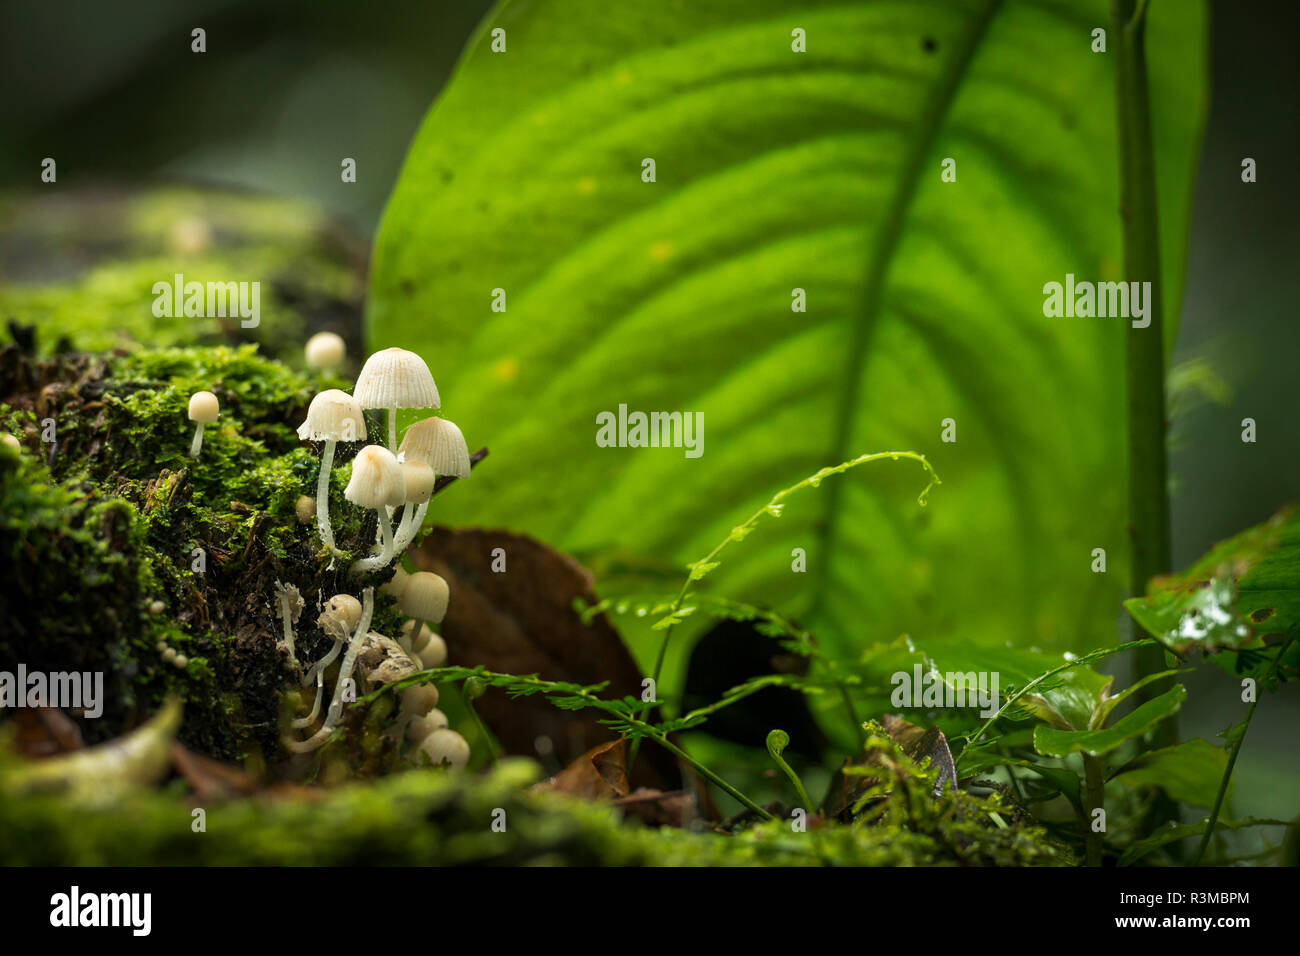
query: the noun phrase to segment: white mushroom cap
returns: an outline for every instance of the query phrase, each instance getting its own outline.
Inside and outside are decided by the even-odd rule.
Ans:
[[[424,715],[437,706],[440,696],[436,686],[426,683],[405,688],[401,692],[401,711],[417,715]]]
[[[306,420],[297,430],[300,439],[316,441],[357,441],[366,439],[367,434],[362,407],[354,397],[338,389],[327,389],[314,397],[309,407]]]
[[[191,421],[207,424],[218,420],[220,407],[218,399],[212,392],[204,390],[194,393],[189,400],[188,411],[188,416]]]
[[[439,623],[445,616],[449,601],[449,589],[446,581],[438,575],[431,572],[418,572],[411,575],[397,600],[398,609],[407,616],[418,620]]]
[[[349,594],[341,593],[333,596],[327,603],[323,614],[332,615],[346,624],[347,629],[350,633],[357,625],[362,613],[362,606],[360,600]]]
[[[439,667],[446,662],[448,653],[446,644],[442,637],[432,630],[428,625],[424,624],[412,643],[412,653],[419,657],[421,665],[425,668]],[[407,621],[402,626],[402,632],[409,637],[414,621]]]
[[[375,509],[403,504],[405,496],[405,484],[402,469],[395,456],[385,448],[375,445],[368,445],[361,450],[353,461],[351,478],[343,493],[347,500],[363,508]]]
[[[423,714],[414,718],[410,724],[408,733],[412,742],[418,745],[425,741],[434,732],[448,728],[449,724],[446,715],[435,707]]]
[[[406,503],[421,504],[428,501],[432,495],[436,480],[436,475],[430,466],[421,461],[407,461],[402,464],[404,479]]]
[[[421,461],[429,465],[436,474],[464,478],[470,476],[470,457],[468,447],[461,431],[453,422],[437,417],[431,417],[415,423],[408,428],[398,449],[407,461]]]
[[[423,359],[413,352],[394,347],[376,352],[368,358],[356,381],[354,395],[364,408],[440,408],[440,400],[432,374]]]
[[[304,354],[308,366],[314,368],[330,369],[339,366],[346,357],[346,344],[340,336],[333,332],[325,331],[314,334],[309,338],[304,348]]]
[[[393,577],[386,583],[380,587],[380,592],[396,598],[400,595],[410,577],[409,573],[399,565],[397,564]]]
[[[444,728],[433,731],[420,745],[420,752],[426,755],[434,766],[446,763],[457,769],[462,769],[467,765],[470,755],[470,749],[466,740],[455,731]]]

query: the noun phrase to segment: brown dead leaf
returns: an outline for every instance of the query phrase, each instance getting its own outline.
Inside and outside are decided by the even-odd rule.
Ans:
[[[663,791],[642,787],[627,796],[613,801],[626,817],[634,817],[651,826],[666,826],[684,828],[701,815],[694,795],[687,790]]]
[[[575,760],[554,776],[536,785],[534,789],[563,793],[591,801],[622,798],[628,795],[628,785],[626,771],[626,748],[624,739],[620,738],[596,746]]]
[[[254,793],[257,789],[255,782],[239,768],[189,750],[178,742],[173,742],[171,750],[172,763],[178,774],[193,788],[196,798],[201,801],[224,798]]]
[[[591,574],[572,559],[531,538],[502,531],[473,529],[453,530],[437,527],[409,554],[420,569],[436,572],[448,581],[451,597],[448,613],[441,626],[450,664],[485,667],[506,674],[538,674],[544,679],[587,685],[608,682],[601,695],[608,699],[641,695],[642,674],[604,614],[585,625],[573,608],[574,598],[596,603]],[[474,704],[508,754],[537,756],[536,740],[548,737],[556,760],[566,766],[597,745],[615,738],[614,732],[598,722],[603,715],[593,710],[561,711],[540,696],[511,699],[502,689],[490,689]],[[631,783],[670,790],[682,785],[674,757],[654,745],[641,747]],[[505,552],[506,572],[492,571],[495,549]]]
[[[40,707],[36,708],[17,708],[13,713],[13,723],[16,729],[14,744],[17,753],[25,757],[36,758],[79,750],[84,746],[80,729],[74,721],[55,708]]]
[[[902,748],[909,758],[918,763],[929,757],[932,765],[940,771],[933,784],[935,796],[939,795],[946,785],[956,788],[957,776],[954,761],[944,735],[937,726],[925,729],[892,715],[885,715],[881,722],[889,736]]]

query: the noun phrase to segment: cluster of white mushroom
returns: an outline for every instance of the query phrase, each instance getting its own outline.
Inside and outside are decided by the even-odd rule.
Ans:
[[[371,554],[354,561],[349,571],[356,575],[381,570],[401,556],[421,528],[439,476],[469,477],[470,457],[463,435],[454,423],[432,416],[410,426],[398,445],[397,409],[439,409],[440,399],[430,369],[418,355],[397,347],[374,353],[364,364],[351,395],[339,389],[324,390],[314,398],[298,434],[303,439],[323,443],[314,512],[322,545],[333,557],[339,555],[329,517],[329,485],[337,443],[366,441],[365,409],[387,411],[387,446],[367,444],[356,454],[344,496],[351,504],[376,511],[379,538]],[[315,701],[309,714],[292,722],[295,728],[310,727],[319,716],[323,698],[325,669],[343,652],[333,694],[321,727],[306,740],[286,739],[286,747],[295,752],[312,752],[324,743],[340,722],[345,691],[359,660],[371,683],[393,682],[423,668],[439,667],[446,659],[446,644],[428,625],[441,624],[450,598],[447,583],[431,572],[406,573],[400,566],[382,590],[396,599],[398,609],[410,618],[397,642],[369,629],[374,609],[374,588],[363,588],[360,600],[348,593],[332,596],[317,622],[334,643],[330,650],[304,673],[303,686],[316,685]],[[408,731],[414,761],[463,767],[469,759],[469,746],[436,708],[438,691],[430,684],[404,690],[397,732]],[[292,661],[296,590],[279,593],[285,640]],[[312,339],[307,348],[309,364],[320,367],[342,347]],[[299,501],[298,518],[311,520],[307,501]],[[396,529],[392,521],[398,507],[403,511]]]

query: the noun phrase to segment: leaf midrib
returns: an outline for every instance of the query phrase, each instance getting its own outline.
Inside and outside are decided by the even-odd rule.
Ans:
[[[865,373],[865,358],[878,322],[885,278],[901,239],[904,225],[919,185],[922,166],[990,23],[1001,5],[1001,0],[984,0],[980,8],[972,13],[969,24],[927,101],[924,113],[917,125],[918,134],[904,162],[885,217],[868,261],[862,312],[854,326],[847,353],[845,384],[835,422],[832,455],[827,464],[846,460],[861,451],[850,446]],[[844,480],[827,483],[826,516],[820,535],[820,550],[823,557],[832,554],[835,545]],[[818,562],[810,617],[816,619],[823,609],[830,564],[829,557]]]

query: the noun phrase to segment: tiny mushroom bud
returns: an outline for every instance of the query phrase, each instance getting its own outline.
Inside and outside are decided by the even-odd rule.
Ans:
[[[470,755],[470,749],[466,740],[458,732],[445,728],[432,731],[420,744],[419,750],[435,767],[445,763],[456,769],[462,769],[467,765]]]
[[[175,649],[167,646],[162,652],[162,656],[165,661],[170,663],[175,661],[177,657],[177,653]]]
[[[367,445],[357,456],[353,463],[351,479],[344,492],[345,498],[357,506],[376,510],[384,546],[378,555],[357,560],[351,567],[354,573],[382,568],[390,562],[394,555],[394,538],[391,520],[386,509],[403,503],[405,496],[405,483],[402,469],[394,454],[381,446]]]
[[[346,357],[346,344],[340,336],[333,332],[325,331],[314,334],[309,338],[304,348],[304,352],[307,365],[312,368],[327,370],[339,367]]]
[[[432,374],[423,359],[413,352],[394,347],[376,352],[367,359],[356,381],[354,395],[365,409],[386,409],[388,414],[389,451],[397,452],[396,425],[396,408],[435,409],[440,408],[440,399]]]
[[[333,595],[327,603],[324,615],[331,615],[337,617],[344,626],[345,631],[350,634],[360,619],[362,612],[362,604],[356,597],[345,593]]]
[[[403,689],[401,693],[401,711],[422,716],[437,706],[440,694],[434,684],[420,684]]]
[[[365,440],[367,436],[362,407],[353,397],[338,389],[328,389],[315,396],[310,404],[306,420],[298,429],[299,438],[306,440],[324,441],[317,484],[316,516],[322,543],[331,551],[335,550],[333,535],[329,520],[329,484],[336,442]]]
[[[3,436],[3,444],[16,451],[20,451],[22,447],[21,443],[18,438],[11,434],[5,433]]]
[[[448,720],[444,713],[436,708],[432,708],[426,713],[413,717],[410,723],[409,737],[413,744],[419,745],[433,733],[448,728]]]
[[[395,598],[399,596],[410,576],[399,564],[395,569],[393,577],[386,583],[380,587],[380,592]]]
[[[172,661],[172,662],[177,669],[183,669],[187,667],[188,663],[188,658],[182,654],[177,654]]]
[[[165,605],[163,601],[159,600],[153,600],[148,607],[148,613],[155,616],[162,614],[165,609]]]
[[[425,620],[436,624],[441,622],[445,616],[449,600],[449,589],[445,580],[433,572],[418,572],[411,575],[397,601],[399,611],[413,619],[408,635],[420,635]]]
[[[311,522],[316,518],[317,512],[317,502],[315,498],[305,495],[301,495],[298,499],[295,505],[295,511],[297,519],[301,524],[307,524]]]
[[[441,666],[447,660],[447,646],[442,637],[430,629],[426,624],[419,629],[418,635],[411,642],[412,652],[420,658],[421,665],[426,669]],[[403,639],[409,641],[415,622],[409,621],[402,625]]]
[[[217,421],[220,409],[219,402],[215,394],[209,391],[198,391],[191,396],[188,407],[188,416],[190,420],[196,422],[196,430],[190,452],[190,457],[197,459],[200,452],[205,424],[210,424]]]
[[[356,628],[363,614],[363,605],[354,596],[344,593],[339,593],[330,598],[321,614],[317,617],[317,623],[325,633],[335,642],[329,652],[309,668],[303,679],[303,686],[310,684],[314,678],[318,678],[337,656]],[[320,700],[320,686],[318,680],[317,707]],[[313,719],[317,711],[313,710]]]

